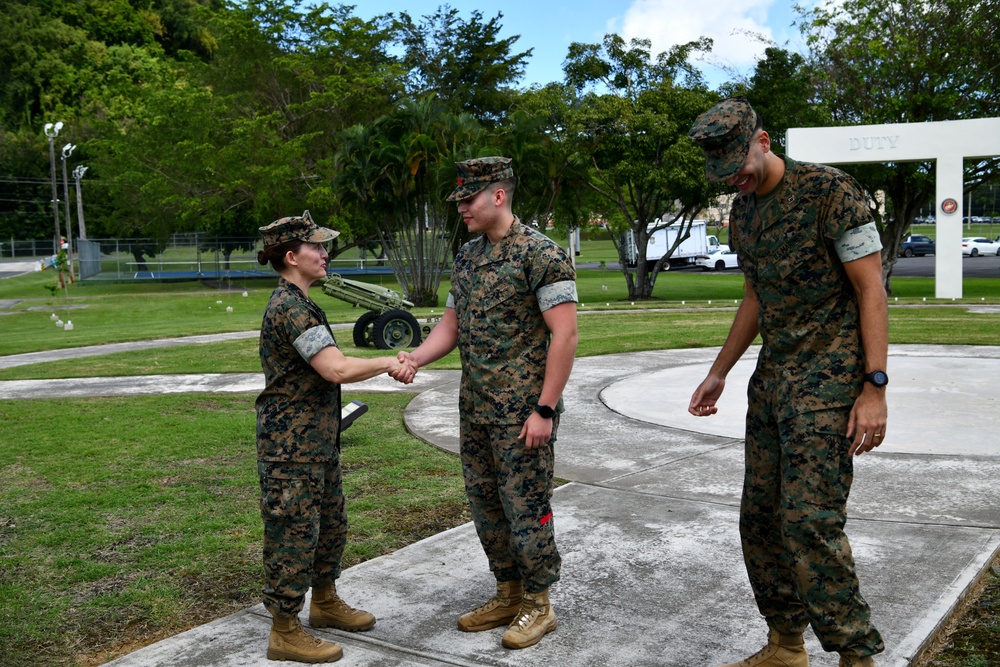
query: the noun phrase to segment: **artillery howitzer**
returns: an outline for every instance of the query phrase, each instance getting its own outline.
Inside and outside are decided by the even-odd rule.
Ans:
[[[415,305],[402,298],[401,294],[387,288],[344,278],[337,274],[330,274],[321,287],[325,294],[367,310],[356,321],[353,331],[353,342],[358,347],[374,346],[379,349],[394,349],[418,346],[423,336],[429,333],[433,325],[429,322],[421,326],[414,315],[407,311]]]

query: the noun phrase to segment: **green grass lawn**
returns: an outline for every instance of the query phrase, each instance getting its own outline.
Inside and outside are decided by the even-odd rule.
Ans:
[[[12,667],[75,663],[82,656],[96,665],[112,657],[122,645],[131,647],[258,603],[262,578],[260,551],[262,535],[255,456],[253,395],[197,395],[10,401],[0,402],[0,427],[5,445],[0,448],[0,468],[6,475],[0,493],[0,663]],[[417,441],[401,425],[401,412],[411,395],[356,395],[371,407],[363,422],[343,434],[342,453],[351,529],[345,567],[375,557],[469,520],[458,458]]]
[[[261,571],[252,395],[195,395],[0,401],[0,468],[5,474],[0,498],[0,663],[13,666],[99,664],[127,650],[259,602]],[[256,329],[274,281],[255,281],[222,291],[195,283],[75,285],[55,297],[47,291],[52,273],[0,280],[0,299],[21,300],[0,317],[0,355],[123,341]],[[346,565],[380,555],[468,520],[458,460],[415,439],[403,428],[401,416],[409,395],[363,395],[371,410],[362,423],[345,433],[343,457],[352,529]],[[632,305],[617,271],[580,271],[580,356],[628,351],[722,345],[742,292],[742,276],[735,273],[668,272],[659,277],[653,301]],[[1000,280],[964,280],[965,299],[933,300],[933,279],[896,278],[890,314],[891,342],[1000,345],[1000,314],[969,312],[968,306],[1000,302]],[[133,352],[16,367],[0,371],[0,380],[198,372],[260,372],[256,338]],[[333,323],[353,323],[361,311],[314,291]],[[337,333],[343,350],[350,355],[369,356],[386,352],[353,347],[349,330]],[[75,331],[58,330],[49,318],[52,313],[75,322]],[[454,352],[433,368],[458,368]]]
[[[138,340],[257,329],[274,280],[258,280],[236,285],[226,291],[195,283],[148,283],[105,285],[77,284],[53,297],[45,288],[53,276],[44,272],[0,281],[0,298],[20,301],[0,315],[0,356],[45,350]],[[612,309],[617,310],[679,309],[717,307],[743,298],[743,277],[737,272],[724,273],[685,271],[666,272],[657,277],[653,300],[634,303],[627,301],[627,288],[621,272],[600,269],[579,271],[578,286],[581,312]],[[968,278],[963,281],[963,299],[956,301],[934,299],[934,278],[893,278],[894,305],[1000,303],[1000,281],[990,278]],[[324,308],[331,323],[353,323],[363,311],[322,293],[319,287],[312,287],[311,296]],[[442,308],[414,308],[414,314],[422,318],[441,314]],[[72,332],[57,328],[50,318],[52,314],[75,325]],[[387,276],[370,281],[396,290],[399,286]],[[439,303],[443,306],[447,293],[447,281],[439,288]]]
[[[913,667],[994,667],[1000,664],[1000,558],[984,576],[979,590],[970,595],[965,604],[963,612],[954,618],[938,650],[913,663]]]

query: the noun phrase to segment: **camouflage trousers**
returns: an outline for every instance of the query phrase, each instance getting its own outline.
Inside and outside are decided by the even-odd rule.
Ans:
[[[265,570],[264,605],[272,614],[295,615],[303,608],[304,598],[311,585],[318,587],[333,583],[340,576],[341,562],[347,539],[348,524],[339,462],[310,464],[304,463],[258,462],[261,491],[261,513],[264,525],[263,561]]]
[[[528,450],[517,437],[523,425],[493,425],[471,424],[462,419],[460,451],[467,496],[475,526],[492,572],[498,581],[523,580],[526,591],[537,592],[545,589],[559,579],[561,559],[556,546],[551,504],[553,485],[554,449],[558,419],[556,415],[551,440],[543,446]]]
[[[811,625],[825,650],[857,656],[871,655],[885,650],[881,636],[872,624],[869,605],[862,597],[849,541],[844,531],[847,499],[853,479],[853,461],[848,452],[850,442],[846,436],[850,407],[806,413],[778,423],[767,405],[751,392],[746,431],[745,476],[741,508],[740,530],[745,563],[759,610],[773,630],[794,635]]]

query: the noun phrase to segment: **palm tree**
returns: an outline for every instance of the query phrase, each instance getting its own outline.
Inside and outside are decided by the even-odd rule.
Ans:
[[[419,306],[437,305],[437,292],[444,271],[450,264],[448,253],[458,222],[457,211],[444,200],[454,185],[454,161],[474,156],[483,132],[471,116],[453,113],[433,95],[417,100],[403,100],[396,110],[366,126],[358,125],[346,131],[335,159],[337,175],[333,184],[341,199],[355,203],[374,220],[389,263],[408,300]]]

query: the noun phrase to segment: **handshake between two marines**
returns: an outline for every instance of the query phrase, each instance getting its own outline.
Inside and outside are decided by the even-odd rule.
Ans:
[[[575,269],[565,250],[511,213],[516,182],[510,158],[494,156],[458,162],[458,185],[449,196],[474,238],[457,252],[444,316],[418,348],[389,357],[357,360],[340,353],[322,310],[308,298],[308,286],[326,276],[326,247],[338,232],[315,225],[307,213],[260,228],[266,244],[257,261],[270,264],[283,276],[268,305],[261,331],[261,359],[268,385],[257,400],[257,442],[264,535],[264,605],[273,617],[266,657],[310,663],[331,662],[343,656],[341,646],[306,633],[298,619],[310,587],[309,625],[362,632],[375,626],[375,615],[349,606],[335,590],[348,533],[341,479],[338,427],[341,385],[385,374],[408,385],[421,369],[459,348],[463,360],[459,399],[460,453],[471,515],[497,585],[495,596],[456,619],[459,631],[478,632],[505,626],[501,646],[515,650],[534,645],[558,627],[548,588],[559,580],[561,560],[555,541],[552,506],[554,446],[577,343]],[[882,444],[886,431],[887,302],[881,278],[880,241],[862,189],[845,172],[772,153],[761,118],[744,98],[729,98],[698,116],[688,135],[705,153],[707,178],[739,189],[730,217],[730,240],[746,279],[746,292],[724,347],[690,400],[689,413],[705,417],[715,414],[728,372],[760,333],[765,344],[750,385],[746,440],[746,472],[740,526],[744,559],[757,604],[769,627],[767,642],[756,655],[722,667],[809,667],[803,632],[811,626],[825,650],[840,653],[840,667],[871,667],[884,646],[861,592],[843,523],[850,484],[852,458]],[[775,268],[785,243],[812,250],[807,272],[790,275]]]

